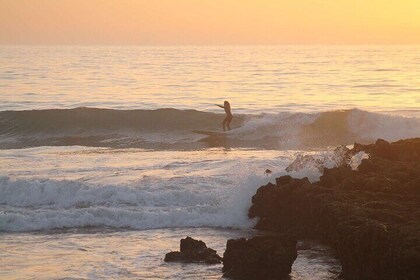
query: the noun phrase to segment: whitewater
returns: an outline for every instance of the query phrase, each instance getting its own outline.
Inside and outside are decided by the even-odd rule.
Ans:
[[[286,171],[287,167],[299,157],[311,156],[322,161],[325,167],[333,167],[338,161],[335,146],[374,142],[378,137],[390,141],[420,136],[420,49],[416,46],[383,47],[379,46],[279,47],[270,46],[250,47],[23,47],[0,47],[0,278],[11,279],[203,279],[221,279],[220,266],[196,266],[165,264],[162,260],[165,253],[177,249],[179,239],[188,235],[201,239],[222,255],[227,238],[249,237],[258,234],[252,228],[256,221],[246,216],[257,188],[284,174],[317,181],[322,174],[318,166],[307,164],[298,169]],[[291,279],[335,279],[340,271],[340,265],[328,248],[301,241]],[[224,99],[230,101],[234,116],[231,130],[222,140],[196,134],[192,130],[220,130],[224,114],[215,104],[223,104]],[[353,158],[354,169],[366,155]]]

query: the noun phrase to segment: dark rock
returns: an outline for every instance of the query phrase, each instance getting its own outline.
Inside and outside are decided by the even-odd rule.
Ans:
[[[276,178],[276,185],[279,186],[285,185],[290,183],[293,179],[291,176],[287,175],[286,176],[282,176],[278,178]]]
[[[371,159],[364,159],[358,167],[358,171],[365,173],[372,172],[374,172],[378,170],[378,169],[375,165]]]
[[[216,251],[210,248],[208,248],[204,242],[200,240],[196,240],[190,237],[186,237],[185,239],[181,239],[180,244],[180,252],[176,251],[167,253],[164,260],[166,262],[180,262],[197,263],[201,263],[214,264],[221,263],[222,258],[218,255]]]
[[[401,140],[390,144],[384,140],[378,139],[375,144],[365,145],[355,144],[354,149],[352,150],[358,151],[362,150],[370,154],[371,157],[374,157],[396,161],[405,161],[409,162],[420,161],[420,138],[412,138],[414,139]]]
[[[377,139],[377,141],[375,143],[376,146],[389,146],[390,144],[390,143],[383,139]]]
[[[279,186],[288,185],[297,186],[301,186],[310,184],[309,178],[305,177],[301,179],[292,178],[292,177],[288,175],[284,175],[286,176],[283,176],[276,178],[276,185]]]
[[[290,236],[262,236],[253,238],[246,240],[245,238],[228,240],[226,250],[223,257],[223,267],[224,277],[228,277],[234,279],[247,279],[251,280],[274,279],[284,279],[291,271],[291,267],[297,256],[296,239]]]
[[[332,169],[325,168],[323,174],[320,178],[320,184],[324,186],[329,187],[335,186],[341,183],[345,180],[353,176],[354,171],[348,166],[344,167],[340,167],[330,168]]]
[[[374,144],[368,145],[355,144],[354,149],[348,152],[354,154],[363,150],[370,155],[368,160],[364,159],[356,172],[347,166],[325,169],[320,181],[312,184],[289,177],[276,178],[276,185],[270,184],[259,188],[252,199],[252,205],[249,211],[249,218],[258,217],[257,229],[276,231],[280,233],[291,231],[299,238],[315,239],[333,247],[336,251],[341,262],[344,279],[420,279],[420,137],[391,143],[381,140]]]
[[[179,262],[183,261],[181,254],[179,251],[173,251],[166,254],[164,260],[166,262]]]
[[[200,240],[196,240],[190,237],[186,237],[185,239],[181,239],[180,242],[180,251],[183,253],[189,254],[193,254],[195,252],[201,252],[207,249],[207,248],[206,244],[202,241]]]

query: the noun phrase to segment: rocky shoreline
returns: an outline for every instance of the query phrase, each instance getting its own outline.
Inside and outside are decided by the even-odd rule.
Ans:
[[[355,144],[351,150],[343,146],[337,148],[334,152],[338,159],[334,168],[324,168],[323,163],[310,156],[297,158],[288,168],[296,169],[309,164],[318,168],[323,168],[323,174],[318,182],[311,183],[307,178],[298,179],[287,176],[276,178],[276,184],[269,183],[259,188],[252,198],[252,204],[248,214],[250,218],[259,218],[256,228],[267,232],[262,236],[257,236],[250,239],[228,239],[225,253],[222,258],[202,241],[190,238],[182,239],[180,245],[180,252],[170,252],[165,257],[166,262],[190,262],[212,264],[223,262],[224,277],[235,279],[287,279],[297,255],[297,240],[308,239],[329,246],[334,249],[341,263],[343,279],[373,279],[390,280],[398,279],[409,280],[420,279],[420,137],[391,143],[378,139],[375,144],[367,145]],[[358,156],[363,151],[363,159],[355,170],[352,159]]]
[[[342,276],[346,279],[420,279],[420,138],[414,138],[391,143],[379,139],[375,144],[367,145],[355,144],[353,149],[346,151],[348,158],[361,151],[369,153],[369,158],[363,160],[357,170],[353,170],[348,164],[329,169],[325,168],[319,182],[311,183],[307,178],[297,179],[287,176],[277,178],[275,183],[260,187],[252,199],[252,206],[249,211],[249,218],[260,218],[255,228],[282,233],[291,233],[299,239],[313,239],[330,246],[336,251],[342,265]]]

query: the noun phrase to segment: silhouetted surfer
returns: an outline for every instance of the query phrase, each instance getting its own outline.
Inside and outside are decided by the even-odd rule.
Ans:
[[[224,120],[223,121],[223,131],[225,131],[225,126],[227,126],[228,130],[231,130],[230,125],[231,120],[232,122],[233,116],[231,110],[230,103],[228,101],[224,101],[224,106],[219,105],[215,104],[215,105],[219,106],[219,107],[224,109],[226,113],[226,116]]]

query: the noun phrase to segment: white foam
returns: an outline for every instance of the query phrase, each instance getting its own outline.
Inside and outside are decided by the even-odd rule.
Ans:
[[[357,109],[347,110],[316,113],[291,113],[265,114],[249,118],[242,127],[234,130],[229,134],[230,138],[240,141],[253,141],[259,144],[266,143],[266,146],[285,149],[294,149],[317,143],[322,146],[331,145],[346,145],[353,144],[353,141],[366,142],[372,142],[379,138],[385,139],[389,141],[394,141],[407,138],[420,137],[420,118],[408,117],[368,112]],[[306,128],[311,127],[308,133]]]
[[[259,140],[268,137],[275,137],[283,139],[295,139],[296,141],[300,132],[299,128],[314,121],[319,114],[290,113],[284,112],[283,113],[273,114],[263,114],[257,117],[250,118],[243,126],[237,129],[233,130],[231,134],[233,138],[239,137],[246,140]]]
[[[31,180],[13,180],[8,177],[0,177],[0,204],[3,205],[17,207],[42,207],[52,209],[63,209],[75,207],[114,206],[142,206],[147,207],[171,205],[176,206],[181,205],[186,206],[200,204],[213,199],[214,194],[207,192],[195,192],[187,188],[183,189],[167,189],[164,191],[157,186],[155,190],[151,190],[148,188],[143,189],[135,186],[131,187],[126,186],[86,184],[76,181],[65,180],[61,181],[53,180],[41,180],[37,179]]]
[[[353,170],[357,170],[362,161],[362,160],[370,158],[369,157],[369,155],[363,151],[362,151],[360,152],[359,152],[353,156],[352,157],[350,160],[350,165],[352,169]]]
[[[256,222],[247,218],[248,209],[251,205],[251,198],[259,187],[275,180],[275,178],[287,174],[285,168],[298,156],[292,152],[240,150],[236,151],[210,150],[192,152],[170,151],[163,152],[136,150],[131,151],[60,147],[10,151],[2,153],[6,158],[2,161],[7,164],[2,171],[11,175],[0,177],[0,231],[25,231],[80,227],[108,227],[142,229],[149,229],[171,227],[204,227],[249,228]],[[308,177],[313,182],[319,179],[320,171],[316,166],[307,165],[289,174],[296,178]],[[310,152],[314,157],[323,159],[324,166],[331,167],[337,162],[331,152]],[[363,156],[359,155],[352,160],[356,167],[360,162]],[[274,172],[265,177],[264,172],[268,168]],[[51,179],[42,179],[43,175]]]
[[[71,180],[12,179],[6,176],[0,177],[0,231],[26,231],[81,227],[108,227],[142,229],[148,229],[174,227],[202,227],[251,228],[256,221],[248,219],[247,214],[248,210],[251,205],[251,198],[260,186],[274,181],[276,177],[286,174],[283,167],[275,167],[276,162],[285,160],[280,158],[267,161],[267,167],[273,168],[274,172],[269,176],[265,176],[262,169],[257,166],[233,166],[235,173],[230,175],[226,174],[230,180],[226,178],[212,175],[205,177],[183,177],[154,180],[146,178],[135,183],[114,185],[109,184],[89,183]],[[294,175],[301,178],[308,174],[308,170]],[[225,172],[226,164],[219,172]],[[319,174],[312,174],[312,178],[317,178]]]
[[[210,192],[195,192],[191,190],[164,190],[148,191],[131,189],[124,186],[91,186],[72,181],[36,180],[12,180],[7,177],[2,177],[0,181],[0,205],[8,210],[0,212],[0,231],[26,231],[81,227],[108,227],[142,229],[164,228],[171,227],[212,227],[245,228],[252,227],[255,221],[249,220],[246,215],[251,203],[250,198],[259,186],[267,180],[256,177],[245,178],[246,183],[240,183],[231,189],[223,186]]]

